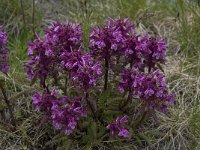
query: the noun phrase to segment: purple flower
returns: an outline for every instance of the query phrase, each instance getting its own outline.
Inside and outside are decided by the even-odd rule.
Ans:
[[[57,67],[55,66],[58,66],[57,61],[53,56],[47,56],[46,53],[45,39],[37,36],[37,37],[33,42],[29,42],[28,44],[29,46],[28,53],[29,59],[26,67],[28,76],[28,77],[31,81],[34,78],[38,78],[42,80],[45,80],[48,76],[57,74]]]
[[[144,68],[145,66],[143,62],[143,55],[142,51],[143,52],[141,48],[137,48],[139,47],[141,43],[139,39],[140,37],[140,35],[135,34],[133,35],[128,38],[127,37],[125,48],[124,47],[125,59],[126,59],[129,64],[130,62],[131,67],[134,67],[140,70],[140,71],[144,71]]]
[[[142,38],[138,43],[136,49],[141,51],[143,60],[143,63],[150,68],[154,68],[156,63],[164,63],[166,59],[166,51],[168,47],[164,40],[158,40],[155,38],[150,37],[150,36],[147,35],[143,37]]]
[[[121,93],[125,93],[123,92],[128,91],[131,89],[136,87],[137,85],[136,79],[138,78],[139,72],[135,69],[124,69],[122,73],[119,75],[121,76],[121,80],[118,88]]]
[[[122,80],[121,81],[119,85],[119,90],[123,93],[128,90],[131,89],[139,99],[143,101],[150,109],[156,109],[162,111],[164,111],[167,106],[167,104],[172,104],[174,100],[174,94],[169,94],[166,84],[165,79],[165,75],[158,70],[153,71],[155,72],[144,74],[146,73],[140,73],[135,69],[126,69],[121,75]]]
[[[110,130],[112,136],[116,136],[117,135],[123,137],[128,138],[129,134],[128,128],[125,126],[121,124],[123,123],[127,123],[128,121],[128,116],[125,116],[121,118],[119,117],[118,116],[116,120],[115,121],[115,122],[109,124],[106,128]]]
[[[35,110],[39,111],[39,110],[45,113],[49,116],[53,124],[56,129],[61,129],[65,132],[64,133],[68,135],[72,133],[72,132],[76,127],[77,123],[81,116],[82,117],[86,117],[87,115],[87,108],[84,102],[82,97],[74,97],[72,98],[65,96],[58,97],[56,91],[52,89],[51,93],[48,93],[46,92],[42,94],[38,92],[35,92],[32,99],[35,107]]]
[[[82,54],[81,50],[69,53],[63,53],[63,55],[61,57],[63,61],[61,63],[70,74],[71,78],[77,86],[78,87],[84,91],[86,91],[90,88],[95,86],[96,84],[96,80],[100,77],[102,73],[101,70],[101,65],[99,61],[95,62],[93,58],[91,57],[90,53],[86,54]]]
[[[80,61],[82,61],[82,59],[81,59],[83,55],[83,54],[80,50],[78,51],[68,53],[70,52],[63,52],[61,56],[62,61],[61,62],[62,66],[64,66],[64,69],[69,72],[76,72],[79,67],[79,65],[78,67]]]
[[[82,31],[80,27],[80,24],[76,26],[72,22],[62,23],[57,22],[52,24],[45,30],[45,34],[44,37],[46,40],[46,47],[47,55],[51,55],[58,56],[64,52],[72,52],[78,50],[81,46],[82,41],[81,34],[82,36]]]
[[[51,109],[51,117],[53,124],[56,129],[62,129],[66,135],[70,135],[76,127],[77,125],[77,123],[81,116],[82,117],[86,117],[87,115],[87,109],[83,101],[82,97],[77,97],[71,98],[64,96],[58,98],[56,102],[55,100]]]
[[[57,100],[56,99],[55,95],[46,93],[47,92],[43,93],[40,93],[36,91],[35,91],[33,96],[32,98],[32,102],[35,107],[36,112],[37,111],[41,110],[39,111],[49,112],[52,106],[52,103]]]
[[[9,51],[6,47],[7,40],[7,36],[6,32],[3,31],[3,27],[1,25],[0,27],[0,71],[6,74],[7,73],[9,69],[8,60],[9,60],[8,51]]]
[[[99,28],[101,27],[97,26],[92,29],[92,33],[90,35],[90,46],[92,51],[91,52],[94,57],[100,58],[100,60],[105,59],[110,60],[112,56],[113,57],[117,55],[123,54],[124,49],[126,45],[127,39],[128,38],[134,34],[134,27],[132,23],[129,19],[127,19],[121,20],[120,18],[117,20],[115,20],[111,18],[109,18],[107,24],[102,27],[104,28]]]
[[[65,67],[67,64],[68,58],[71,57],[71,53],[79,51],[79,50],[81,46],[82,40],[81,36],[82,32],[79,25],[76,26],[70,22],[65,23],[67,24],[58,23],[54,23],[48,27],[49,28],[45,30],[45,35],[42,37],[37,36],[37,38],[32,42],[28,43],[29,47],[28,52],[29,59],[26,67],[28,76],[29,79],[38,78],[43,81],[43,85],[46,79],[46,78],[50,76],[53,77],[57,76],[59,72],[62,72],[66,70]]]
[[[71,74],[72,79],[76,84],[81,89],[85,91],[86,91],[90,88],[95,86],[96,85],[96,81],[101,75],[102,74],[101,69],[101,64],[98,62],[95,63],[93,59],[90,54],[86,54],[82,56],[80,61],[76,62],[77,68],[78,69],[74,69]]]

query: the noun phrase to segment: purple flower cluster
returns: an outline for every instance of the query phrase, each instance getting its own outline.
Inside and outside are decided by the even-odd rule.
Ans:
[[[7,52],[8,54],[8,49],[5,47],[7,42],[7,36],[6,32],[3,31],[3,27],[1,25],[0,27],[0,71],[6,74],[8,72],[9,68],[9,66],[7,62],[9,58]]]
[[[120,74],[121,76],[121,81],[118,88],[121,93],[123,93],[130,90],[131,88],[132,90],[132,88],[135,83],[134,81],[138,80],[135,78],[138,76],[139,72],[135,69],[126,69]]]
[[[121,124],[124,123],[128,122],[128,116],[125,116],[121,118],[120,117],[116,117],[118,118],[114,121],[116,122],[110,123],[107,127],[107,129],[109,129],[111,133],[112,136],[116,136],[116,135],[127,138],[129,135],[128,127],[127,127]]]
[[[72,99],[71,99],[67,97],[61,97],[56,101],[54,101],[51,110],[52,111],[51,118],[53,122],[54,127],[57,129],[63,129],[65,133],[66,134],[68,135],[72,133],[72,131],[76,128],[77,122],[80,118],[81,117],[86,117],[87,115],[87,110],[85,105],[83,105],[83,101],[82,97],[75,97]]]
[[[76,71],[72,72],[72,80],[75,81],[80,88],[81,89],[85,91],[87,91],[90,87],[94,87],[96,84],[96,79],[101,76],[102,72],[101,71],[101,64],[98,62],[94,63],[93,59],[92,59],[91,55],[87,54],[81,57],[81,61],[78,62],[78,66]]]
[[[122,80],[119,86],[119,90],[122,92],[127,91],[130,87],[137,97],[147,104],[147,106],[151,109],[156,109],[160,111],[165,111],[167,107],[167,104],[172,104],[174,100],[174,94],[169,94],[168,91],[165,80],[165,75],[158,70],[153,71],[155,72],[144,74],[146,73],[139,73],[137,70],[133,69],[127,69],[121,74]]]
[[[86,117],[87,115],[87,108],[83,101],[82,97],[76,97],[72,98],[65,96],[57,97],[56,91],[52,89],[51,94],[45,93],[43,94],[36,92],[35,93],[32,100],[36,110],[39,110],[47,114],[50,118],[53,124],[56,129],[60,129],[64,131],[67,135],[71,134],[72,132],[75,128],[77,124],[77,122],[80,118],[81,117]]]
[[[73,23],[69,22],[65,23],[67,24],[59,23],[54,23],[48,27],[48,28],[45,32],[44,38],[47,40],[47,55],[54,55],[59,54],[66,51],[69,52],[71,52],[79,49],[81,45],[82,41],[81,34],[82,36],[82,31],[80,27],[80,23],[79,25],[74,25]]]
[[[164,63],[166,59],[166,51],[168,46],[167,45],[165,42],[165,40],[161,39],[157,40],[156,38],[153,38],[147,35],[143,37],[142,38],[138,43],[136,49],[140,51],[142,55],[143,63],[150,68],[150,69],[155,67],[156,63]]]
[[[64,61],[68,61],[67,60],[63,60],[65,55],[71,55],[72,52],[77,51],[80,49],[82,40],[81,36],[82,32],[79,25],[76,26],[70,22],[65,23],[67,24],[58,23],[54,23],[46,30],[45,31],[45,35],[42,37],[37,36],[37,38],[32,42],[28,43],[29,47],[28,52],[29,60],[27,66],[27,72],[29,79],[38,78],[42,80],[44,80],[49,76],[56,76],[58,73],[64,71],[63,66],[59,65]]]
[[[75,26],[75,25],[69,22],[65,24],[57,23],[52,24],[45,32],[45,34],[42,38],[38,36],[34,41],[29,43],[29,47],[28,51],[29,59],[27,66],[27,72],[29,79],[33,79],[35,77],[41,79],[44,85],[45,79],[49,76],[54,77],[58,75],[58,73],[62,73],[65,71],[67,71],[75,82],[78,83],[79,88],[86,90],[90,87],[96,85],[96,80],[101,74],[100,63],[94,63],[93,58],[88,54],[84,55],[81,51],[81,44],[82,40],[81,36],[82,32],[80,26],[80,25]]]
[[[39,111],[48,112],[49,112],[51,107],[52,107],[52,103],[56,98],[54,94],[53,93],[51,94],[44,92],[46,93],[40,93],[36,91],[35,91],[33,96],[32,98],[32,102],[35,107],[36,112],[37,111],[41,110]]]
[[[79,66],[79,64],[82,60],[83,53],[79,50],[79,51],[72,52],[70,53],[66,52],[61,55],[61,59],[62,59],[61,65],[64,66],[64,69],[70,72],[76,72],[78,70]]]
[[[116,59],[115,56],[120,57],[125,56],[126,62],[129,63],[136,68],[138,68],[142,71],[144,71],[145,67],[145,66],[150,70],[152,69],[150,68],[155,68],[155,64],[158,63],[165,63],[167,45],[166,44],[164,40],[160,39],[153,38],[148,35],[143,36],[143,37],[135,32],[133,23],[128,19],[120,20],[122,19],[114,20],[110,18],[107,23],[102,29],[98,26],[93,28],[92,32],[90,35],[90,42],[91,52],[93,56],[102,59],[100,60],[105,59],[111,63]]]
[[[92,32],[90,35],[90,46],[92,50],[91,53],[92,53],[94,57],[98,57],[101,59],[105,59],[110,60],[111,58],[112,57],[118,55],[123,54],[124,49],[127,43],[127,38],[128,38],[134,35],[134,31],[133,28],[134,26],[130,20],[128,19],[121,20],[120,18],[117,20],[116,21],[111,18],[109,18],[108,22],[102,29],[98,26],[93,28]]]
[[[82,54],[82,52],[80,51],[75,51],[77,52],[67,53],[66,53],[61,56],[63,61],[61,62],[64,67],[65,65],[65,69],[68,70],[72,79],[77,86],[84,91],[86,91],[90,88],[96,85],[96,81],[101,75],[102,74],[101,69],[101,64],[97,61],[98,62],[94,62],[94,60],[91,55],[92,54]]]
[[[28,53],[29,58],[27,66],[27,71],[28,77],[30,80],[34,78],[41,78],[39,79],[44,80],[46,79],[48,75],[52,75],[57,74],[57,71],[55,65],[57,65],[53,57],[47,56],[46,53],[45,39],[38,36],[37,37],[33,42],[28,43],[29,46]]]

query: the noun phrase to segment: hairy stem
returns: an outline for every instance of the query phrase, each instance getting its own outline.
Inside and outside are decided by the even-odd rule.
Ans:
[[[16,122],[12,111],[12,107],[11,107],[10,103],[6,94],[6,92],[2,84],[0,84],[0,88],[2,92],[4,99],[5,102],[7,106],[11,117],[12,124],[15,128],[16,126]]]

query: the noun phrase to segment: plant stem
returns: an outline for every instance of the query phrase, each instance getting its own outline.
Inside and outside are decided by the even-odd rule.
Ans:
[[[119,64],[120,56],[117,56],[116,64]]]
[[[90,93],[86,92],[85,97],[86,100],[88,105],[92,112],[93,116],[94,119],[97,120],[97,117],[96,112],[92,104],[89,100],[89,94]]]
[[[40,82],[41,87],[44,89],[48,92],[49,92],[48,85],[46,85],[46,77],[45,77],[41,79]]]
[[[15,128],[16,126],[16,122],[14,118],[13,111],[12,113],[12,108],[9,101],[7,96],[6,93],[6,92],[2,84],[0,84],[0,86],[4,99],[5,102],[7,106],[11,117],[12,124]]]
[[[97,107],[95,110],[94,106],[89,99],[89,95],[88,92],[86,92],[85,97],[87,103],[92,112],[93,118],[96,122],[98,121],[102,124],[104,125],[104,122],[101,118],[98,112]]]
[[[145,111],[142,116],[141,119],[137,119],[136,122],[136,123],[133,127],[134,130],[138,128],[145,119],[147,115],[147,111]]]
[[[151,71],[151,66],[149,66],[148,71],[149,74]]]
[[[133,94],[131,89],[129,89],[128,94],[128,96],[126,100],[121,107],[122,109],[127,105],[130,100],[131,102],[132,96]]]
[[[105,58],[105,74],[104,79],[105,83],[104,84],[104,91],[108,90],[107,89],[108,83],[108,75],[109,67],[109,63],[107,58]]]

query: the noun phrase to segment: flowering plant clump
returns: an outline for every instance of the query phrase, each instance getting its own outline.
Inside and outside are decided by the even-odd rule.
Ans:
[[[7,52],[8,54],[8,49],[6,47],[7,40],[7,36],[6,32],[3,31],[3,26],[0,26],[0,71],[4,73],[7,73],[9,69],[9,66],[7,62],[9,58]]]
[[[129,130],[131,129],[136,133],[141,123],[146,119],[135,118],[132,116],[140,116],[140,111],[133,112],[132,104],[138,103],[139,108],[149,112],[150,115],[157,110],[163,112],[167,111],[167,106],[173,104],[174,98],[174,94],[169,94],[164,73],[160,70],[161,64],[165,64],[167,45],[163,39],[154,38],[149,35],[143,36],[135,32],[135,25],[128,19],[124,19],[119,18],[116,20],[109,18],[107,23],[103,27],[97,26],[93,27],[90,36],[89,46],[85,48],[82,45],[82,32],[80,24],[76,25],[70,22],[64,23],[54,23],[45,30],[45,34],[41,37],[37,35],[36,39],[28,44],[29,46],[28,53],[29,59],[26,67],[29,80],[39,79],[43,92],[35,92],[33,96],[33,102],[36,111],[43,112],[43,115],[47,116],[54,127],[61,130],[67,135],[72,135],[73,138],[97,138],[91,140],[96,140],[104,138],[112,138],[116,136],[128,138],[132,136]],[[114,71],[114,77],[112,81],[108,81],[109,71]],[[89,129],[96,129],[93,134],[96,136],[87,135]],[[107,113],[114,110],[120,112],[120,117],[115,113]]]

